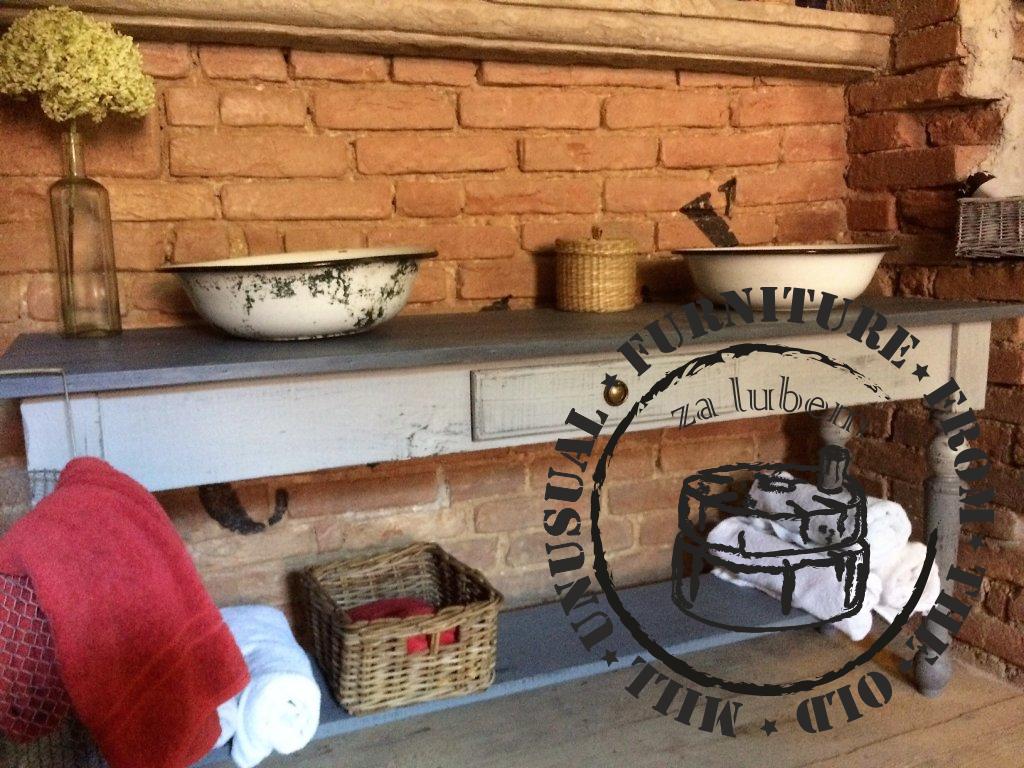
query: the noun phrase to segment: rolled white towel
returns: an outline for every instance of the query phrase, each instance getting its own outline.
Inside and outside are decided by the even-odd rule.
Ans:
[[[319,724],[321,696],[308,656],[297,644],[285,617],[280,611],[266,606],[245,606],[222,609],[222,615],[241,650],[250,672],[251,682],[236,699],[231,750],[232,758],[239,768],[252,768],[275,751],[285,755],[291,754],[305,747],[313,737]],[[232,715],[230,706],[222,706],[218,711],[222,718],[222,741],[231,724]],[[226,719],[229,727],[223,728]]]
[[[238,714],[238,697],[233,697],[218,707],[218,715],[220,722],[221,732],[220,736],[215,744],[215,748],[219,748],[227,744],[234,735],[237,728]]]
[[[807,567],[795,570],[792,605],[824,621],[845,612],[846,591],[833,568]],[[741,533],[747,552],[767,552],[793,550],[792,544],[763,529],[756,518],[725,518],[708,535],[708,543],[736,547]],[[861,640],[869,633],[872,623],[871,612],[878,603],[881,584],[876,575],[870,573],[865,582],[863,602],[858,613],[831,624],[854,640]],[[727,569],[715,568],[712,574],[732,582],[743,582],[779,599],[783,591],[783,574],[762,572],[748,573],[732,572]],[[782,565],[783,557],[761,555],[755,561],[758,566],[776,567]],[[785,557],[793,564],[798,564],[800,556],[796,554]],[[810,553],[808,557],[821,558],[820,553]]]
[[[923,543],[911,542],[904,545],[885,567],[876,572],[882,584],[879,601],[874,610],[890,624],[910,600],[915,586],[920,576],[927,554],[927,548]],[[937,568],[933,562],[926,585],[917,604],[913,609],[914,613],[927,613],[935,604],[941,588],[941,584]]]

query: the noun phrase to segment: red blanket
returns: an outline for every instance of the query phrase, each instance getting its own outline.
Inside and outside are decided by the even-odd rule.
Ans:
[[[366,621],[371,622],[383,619],[403,619],[418,616],[430,616],[436,614],[437,609],[427,601],[410,597],[401,597],[397,598],[388,598],[361,605],[348,611],[351,621]],[[429,650],[429,638],[422,634],[408,637],[406,645],[409,656]],[[458,641],[458,627],[441,631],[439,638],[439,645],[450,645]]]
[[[55,491],[15,525],[0,542],[0,572],[29,576],[53,630],[61,676],[80,721],[87,727],[111,768],[185,768],[210,751],[220,733],[216,707],[242,690],[249,678],[241,653],[205,589],[180,538],[156,499],[140,485],[99,459],[83,458],[72,461],[64,470]]]

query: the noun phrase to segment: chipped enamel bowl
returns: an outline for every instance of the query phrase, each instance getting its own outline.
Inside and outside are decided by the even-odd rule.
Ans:
[[[258,340],[291,340],[333,337],[363,332],[394,317],[407,302],[418,270],[418,260],[436,256],[436,251],[418,247],[352,249],[254,256],[164,267],[162,271],[174,273],[180,278],[197,311],[206,320],[231,335]]]
[[[832,245],[730,247],[678,250],[673,253],[684,256],[697,287],[703,295],[718,303],[722,292],[732,290],[742,293],[745,288],[752,288],[751,302],[756,309],[762,306],[761,286],[776,286],[776,305],[780,308],[791,307],[791,296],[783,296],[784,287],[795,287],[813,290],[814,294],[807,293],[806,306],[813,307],[820,304],[822,291],[831,293],[841,298],[855,299],[863,293],[870,283],[885,253],[897,249],[891,245]]]

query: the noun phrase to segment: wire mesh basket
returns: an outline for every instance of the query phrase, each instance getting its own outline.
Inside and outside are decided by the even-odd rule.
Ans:
[[[59,678],[53,636],[29,578],[0,573],[0,768],[105,768],[106,764],[83,727],[72,714],[70,700]],[[3,467],[0,471],[0,536],[5,535],[12,525],[54,489],[60,473],[56,470],[30,470]],[[77,449],[69,389],[65,372],[61,369],[20,369],[0,372],[0,377],[39,375],[59,376],[62,382],[68,443],[72,456],[77,455]]]
[[[1024,197],[1000,198],[972,198],[960,198],[956,255],[962,258],[1024,258]]]

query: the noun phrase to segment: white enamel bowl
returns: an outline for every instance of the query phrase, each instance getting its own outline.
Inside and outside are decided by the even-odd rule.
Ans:
[[[418,269],[418,260],[437,256],[430,248],[395,247],[391,248],[352,249],[255,256],[164,267],[162,271],[174,273],[180,278],[197,311],[205,320],[232,335],[259,340],[289,340],[332,337],[362,332],[394,317],[408,300]]]
[[[762,300],[761,287],[777,286],[776,303],[779,308],[791,306],[791,296],[783,296],[784,287],[809,289],[807,305],[813,307],[820,303],[820,293],[827,292],[842,298],[855,299],[863,293],[870,283],[885,253],[894,250],[894,245],[866,245],[753,246],[679,250],[674,252],[684,257],[700,293],[718,303],[722,292],[732,290],[742,293],[745,288],[752,288],[751,303],[759,309]]]

